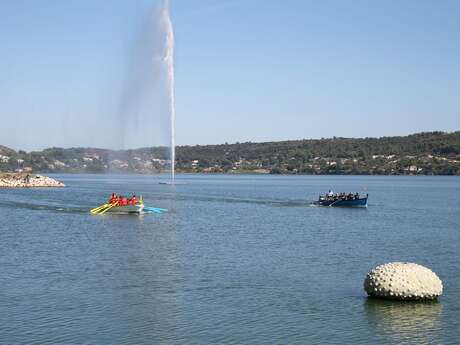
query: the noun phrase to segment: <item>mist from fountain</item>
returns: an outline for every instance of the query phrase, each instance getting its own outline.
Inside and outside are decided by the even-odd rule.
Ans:
[[[171,20],[169,8],[169,0],[165,0],[161,12],[161,27],[163,28],[165,36],[165,48],[163,60],[167,71],[166,80],[169,104],[170,127],[171,162],[171,182],[174,183],[175,179],[175,132],[176,118],[175,95],[175,74],[174,63],[175,41],[173,25]]]
[[[170,158],[171,184],[175,179],[175,120],[176,116],[175,101],[174,48],[174,32],[169,10],[169,0],[161,0],[150,10],[141,23],[139,32],[135,35],[135,39],[129,50],[126,69],[121,91],[117,125],[117,136],[121,141],[122,148],[126,149],[144,147],[150,147],[158,144],[166,149],[170,148],[167,154],[155,157],[162,159]]]

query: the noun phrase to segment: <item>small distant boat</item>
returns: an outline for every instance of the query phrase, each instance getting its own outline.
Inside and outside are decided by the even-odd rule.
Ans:
[[[160,181],[159,184],[162,185],[183,185],[187,184],[186,182],[170,181]]]
[[[367,207],[368,194],[365,196],[361,196],[358,194],[337,194],[339,195],[327,196],[320,196],[318,200],[318,205],[322,206],[341,207]]]

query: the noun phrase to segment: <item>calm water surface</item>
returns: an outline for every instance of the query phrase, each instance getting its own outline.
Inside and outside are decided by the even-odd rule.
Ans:
[[[204,176],[181,175],[179,180],[188,184],[172,186],[158,184],[158,178],[150,176],[59,175],[68,187],[63,189],[19,190],[0,190],[0,344],[215,344],[456,344],[460,338],[460,177],[390,177]],[[374,266],[389,261],[412,261],[431,267],[443,279],[445,291],[439,303],[422,304],[381,302],[367,299],[362,287],[366,273]],[[170,213],[136,216],[91,216],[87,210],[101,203],[111,191],[123,193],[141,193],[147,205],[168,208]],[[308,204],[330,188],[339,191],[368,191],[370,195],[368,209],[314,208]]]

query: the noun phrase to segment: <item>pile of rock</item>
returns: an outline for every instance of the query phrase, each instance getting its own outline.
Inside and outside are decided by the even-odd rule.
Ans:
[[[46,176],[34,174],[16,173],[9,173],[7,174],[0,174],[0,188],[23,188],[46,187],[64,187],[65,185],[61,182]]]

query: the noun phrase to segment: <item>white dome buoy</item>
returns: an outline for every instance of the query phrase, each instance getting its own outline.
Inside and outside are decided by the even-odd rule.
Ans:
[[[443,289],[442,282],[434,272],[423,266],[413,263],[394,262],[378,266],[370,271],[367,275],[364,282],[364,288],[369,296],[388,299],[403,300],[433,300],[442,295]]]

